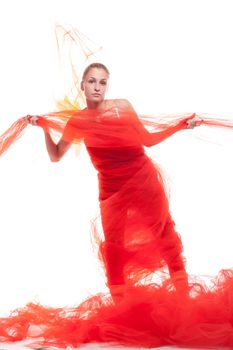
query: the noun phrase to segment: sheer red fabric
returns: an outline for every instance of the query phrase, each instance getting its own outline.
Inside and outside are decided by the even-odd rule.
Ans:
[[[166,345],[205,347],[233,346],[233,270],[224,270],[207,286],[201,278],[186,275],[181,240],[169,211],[169,204],[162,175],[159,168],[146,154],[143,145],[152,145],[162,141],[166,137],[185,128],[187,120],[195,116],[185,115],[160,119],[150,117],[138,117],[132,112],[116,109],[110,109],[105,111],[73,110],[52,113],[40,117],[37,124],[48,132],[53,132],[61,136],[67,142],[84,142],[94,166],[98,170],[100,208],[103,232],[93,225],[93,234],[99,250],[99,258],[105,270],[107,284],[110,293],[96,295],[90,298],[77,307],[56,309],[30,303],[25,308],[17,310],[9,317],[0,319],[0,341],[16,341],[27,338],[38,338],[38,332],[34,333],[31,326],[39,326],[43,344],[64,347],[68,345],[77,347],[81,344],[91,342],[107,342],[129,346],[156,347]],[[1,152],[5,151],[13,141],[19,137],[31,117],[18,120],[1,138]],[[203,118],[203,125],[232,128],[233,124],[230,120]]]

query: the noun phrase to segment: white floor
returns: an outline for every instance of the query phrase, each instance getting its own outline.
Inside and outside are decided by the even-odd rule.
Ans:
[[[20,342],[9,344],[4,343],[0,343],[0,350],[27,350],[31,349],[36,350],[59,350],[59,348],[53,347],[31,347],[27,344],[31,343],[28,341],[23,341],[25,342]],[[89,345],[84,345],[80,347],[79,348],[79,349],[92,350],[106,350],[104,349],[110,350],[123,349],[138,350],[142,350],[142,348],[127,348],[119,346],[114,346],[107,344],[91,344]],[[160,348],[153,348],[156,350],[166,350],[171,349],[175,350],[180,348],[172,347],[164,347]],[[76,350],[77,348],[68,347],[66,350]],[[182,350],[191,350],[191,348],[182,348]],[[199,350],[201,350],[200,347]]]

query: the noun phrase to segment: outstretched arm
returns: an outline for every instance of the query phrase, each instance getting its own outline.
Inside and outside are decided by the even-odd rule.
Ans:
[[[181,130],[186,128],[186,122],[183,121],[173,126],[166,130],[159,131],[153,132],[146,131],[142,130],[145,129],[143,125],[138,128],[137,126],[137,131],[139,132],[142,137],[143,143],[145,146],[150,147],[155,145],[165,140],[177,132]]]
[[[173,126],[166,130],[151,132],[146,129],[143,124],[137,116],[137,115],[129,101],[125,100],[118,100],[118,107],[127,110],[131,111],[135,117],[133,126],[136,130],[136,131],[139,135],[141,141],[144,146],[150,147],[159,143],[165,140],[172,135],[178,131],[185,129],[190,129],[201,124],[201,120],[200,119],[195,117],[195,113],[185,119],[182,120],[177,124]]]
[[[188,117],[182,120],[175,125],[172,126],[165,130],[153,132],[149,132],[140,121],[139,118],[137,123],[136,124],[136,129],[139,134],[141,139],[144,146],[150,147],[155,145],[165,140],[177,132],[186,129],[191,129],[201,124],[201,120],[200,119],[195,117],[195,114],[193,114]]]

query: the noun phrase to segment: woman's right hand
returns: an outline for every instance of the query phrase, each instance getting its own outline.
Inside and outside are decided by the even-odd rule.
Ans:
[[[35,126],[39,125],[37,123],[40,118],[39,116],[35,115],[27,115],[27,118],[30,124],[34,126]]]

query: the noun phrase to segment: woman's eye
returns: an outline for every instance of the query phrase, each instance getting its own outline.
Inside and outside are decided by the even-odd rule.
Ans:
[[[102,85],[106,85],[106,81],[102,81],[101,84]]]
[[[94,83],[94,80],[90,79],[92,80],[88,80],[89,83]]]

